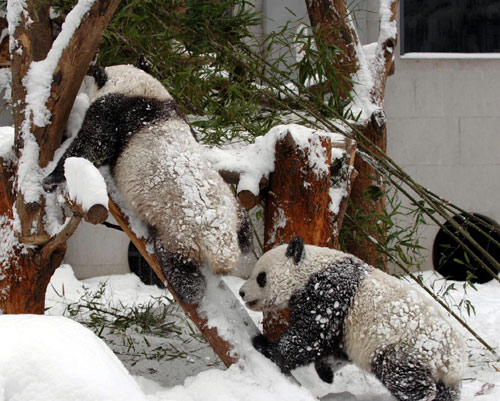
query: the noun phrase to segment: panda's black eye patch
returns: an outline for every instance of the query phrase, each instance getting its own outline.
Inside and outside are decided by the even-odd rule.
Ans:
[[[256,280],[258,284],[261,288],[265,287],[267,283],[267,277],[265,272],[262,272],[258,274]]]

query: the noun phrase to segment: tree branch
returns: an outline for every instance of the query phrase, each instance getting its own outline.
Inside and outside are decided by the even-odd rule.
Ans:
[[[380,31],[375,56],[373,63],[374,85],[371,91],[372,98],[380,105],[383,101],[385,93],[385,88],[388,76],[394,72],[394,55],[397,42],[397,33],[396,18],[399,0],[380,0]]]
[[[119,0],[97,0],[83,18],[79,26],[74,33],[62,54],[54,71],[51,89],[51,94],[46,105],[52,113],[52,121],[48,127],[36,127],[34,132],[40,147],[40,158],[39,163],[41,167],[45,167],[52,159],[55,151],[60,145],[65,126],[75,98],[91,61],[95,55],[103,32],[119,4]]]
[[[23,163],[34,163],[29,155],[23,160],[26,135],[33,134],[38,144],[38,166],[44,168],[53,158],[54,152],[60,145],[65,126],[74,101],[91,60],[94,56],[103,32],[120,0],[96,0],[92,5],[79,2],[67,17],[61,33],[51,48],[51,27],[49,17],[50,2],[46,0],[28,0],[26,6],[27,14],[21,11],[19,15],[20,20],[15,29],[11,42],[14,46],[10,49],[12,56],[12,100],[16,133],[15,140],[16,154]],[[44,212],[43,208],[44,202],[43,196],[28,203],[22,189],[17,188],[18,192],[15,200],[16,208],[21,220],[21,240],[31,244],[42,245],[51,237],[45,233],[43,220]],[[40,126],[35,123],[34,114],[35,108],[30,106],[27,99],[26,79],[37,61],[44,64],[36,65],[47,74],[52,73],[50,88],[50,95],[44,105],[50,114],[50,122],[46,125],[36,121]],[[57,63],[54,69],[52,62]]]
[[[48,242],[47,242],[36,256],[35,259],[37,265],[42,266],[46,265],[45,261],[49,260],[53,252],[65,245],[66,241],[71,237],[76,230],[82,218],[83,217],[75,214],[71,218],[64,228],[54,237]]]

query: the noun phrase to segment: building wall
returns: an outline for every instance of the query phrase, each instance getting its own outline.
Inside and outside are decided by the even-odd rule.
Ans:
[[[478,212],[500,222],[500,209],[498,201],[500,194],[499,176],[500,165],[500,58],[486,59],[465,58],[461,59],[409,59],[398,55],[396,59],[396,73],[388,79],[385,101],[388,135],[388,154],[408,172],[416,181],[448,200],[471,212]],[[423,231],[422,244],[430,250],[438,227],[432,225]],[[432,267],[429,257],[426,262],[426,267]]]
[[[67,242],[67,250],[64,261],[72,266],[76,277],[80,279],[103,275],[123,273],[130,272],[128,261],[128,248],[130,241],[128,237],[122,232],[102,225],[93,225],[82,221],[75,233]],[[110,217],[110,223],[116,224],[116,222]]]

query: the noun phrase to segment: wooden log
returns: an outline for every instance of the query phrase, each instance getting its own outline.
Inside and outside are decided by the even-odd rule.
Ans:
[[[107,220],[108,216],[108,210],[105,205],[100,204],[96,204],[92,206],[87,210],[83,209],[82,205],[76,203],[76,202],[66,199],[66,202],[70,208],[73,213],[78,216],[82,216],[88,223],[95,224],[101,224]]]
[[[129,227],[128,219],[114,202],[110,198],[109,205],[109,211],[128,236],[159,278],[164,283],[176,301],[193,322],[205,338],[216,353],[227,367],[236,362],[237,358],[231,355],[231,351],[233,347],[229,343],[219,336],[216,328],[208,326],[205,318],[201,317],[198,311],[198,305],[188,304],[181,302],[173,289],[169,285],[164,275],[159,262],[155,255],[149,253],[146,248],[147,244],[145,239],[137,237]]]
[[[284,138],[276,143],[275,150],[275,169],[270,178],[269,192],[267,196],[264,217],[265,232],[264,239],[264,251],[269,250],[279,244],[288,242],[295,237],[301,236],[307,244],[326,246],[331,244],[333,233],[332,217],[329,207],[330,171],[318,174],[309,167],[309,155],[310,149],[302,149],[295,142],[292,136],[289,132]],[[287,328],[289,310],[264,313],[264,334],[272,340],[276,342]],[[329,137],[319,137],[324,150],[325,164],[331,166],[331,141]]]
[[[261,177],[259,184],[259,194],[255,194],[248,190],[242,190],[237,193],[238,198],[242,206],[247,210],[249,210],[256,206],[256,205],[261,199],[260,192],[268,187],[270,181],[265,177]],[[240,173],[227,170],[220,170],[219,173],[226,183],[234,185],[238,185],[240,178]]]
[[[343,144],[346,153],[346,157],[337,175],[339,185],[345,187],[345,192],[340,202],[338,211],[332,218],[333,233],[332,240],[328,247],[336,249],[340,248],[339,239],[340,231],[347,208],[354,181],[358,174],[354,166],[356,149],[357,145],[355,141],[346,137]]]
[[[255,196],[251,191],[247,190],[239,191],[237,195],[241,205],[247,210],[249,210],[256,206],[259,200],[259,197]]]
[[[329,209],[329,203],[330,175],[329,171],[319,175],[309,167],[309,150],[300,148],[295,142],[292,136],[289,132],[284,138],[276,143],[275,152],[275,169],[271,177],[268,196],[266,200],[265,221],[264,252],[279,244],[287,242],[297,236],[303,237],[306,243],[322,246],[327,246],[332,235],[331,216]],[[320,138],[325,151],[325,163],[331,166],[331,141],[329,137]]]

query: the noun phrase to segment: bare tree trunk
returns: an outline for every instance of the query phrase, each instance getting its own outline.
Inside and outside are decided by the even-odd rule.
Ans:
[[[367,192],[370,186],[378,186],[381,192],[385,191],[385,186],[380,175],[375,168],[361,157],[356,157],[354,165],[359,174],[353,185],[350,201],[346,212],[359,224],[362,224],[362,229],[378,242],[383,243],[385,238],[382,223],[378,216],[381,216],[385,208],[385,196],[383,195],[376,199],[371,199]],[[344,244],[348,251],[368,263],[385,271],[387,270],[387,262],[386,255],[380,252],[375,242],[367,239],[365,235],[358,235],[358,226],[348,223],[348,234]],[[386,152],[386,134],[385,121],[382,126],[378,126],[376,121],[374,121],[359,128],[359,131],[373,143],[381,151]]]
[[[95,54],[103,31],[117,7],[119,0],[97,0],[84,16],[59,59],[53,74],[50,95],[45,105],[51,114],[50,122],[44,126],[37,126],[29,113],[25,113],[27,92],[24,81],[33,62],[44,60],[51,50],[52,36],[49,16],[50,0],[27,0],[25,9],[27,13],[19,13],[20,21],[17,25],[13,36],[15,47],[12,51],[11,69],[12,73],[12,99],[15,128],[15,153],[20,160],[24,155],[26,138],[33,137],[39,148],[38,168],[44,168],[52,159],[55,151],[59,146],[72,105],[89,64]],[[22,186],[18,179],[18,166],[2,161],[0,184],[0,227],[3,233],[16,232],[10,244],[2,250],[0,270],[0,309],[5,313],[43,313],[46,289],[52,275],[62,261],[66,247],[66,241],[76,228],[80,219],[72,218],[67,225],[57,236],[52,238],[45,232],[45,199],[42,195],[38,200],[26,202]]]
[[[326,46],[331,46],[337,49],[339,69],[347,73],[350,79],[343,81],[344,93],[354,95],[355,88],[353,84],[357,81],[355,74],[362,68],[372,76],[373,87],[368,88],[372,102],[376,106],[376,111],[370,116],[366,116],[363,125],[358,127],[359,133],[353,133],[359,147],[386,152],[386,137],[385,116],[382,106],[387,78],[393,71],[393,58],[396,41],[395,20],[399,0],[381,0],[380,17],[381,29],[376,51],[374,56],[365,55],[347,9],[345,0],[305,0],[311,24],[315,28],[315,35],[316,41]],[[355,167],[359,174],[353,185],[351,196],[351,203],[347,213],[351,216],[358,214],[366,216],[371,216],[364,226],[366,231],[377,241],[384,242],[383,231],[378,229],[377,225],[382,223],[374,216],[383,212],[385,205],[385,197],[381,197],[374,201],[367,196],[366,191],[372,185],[378,185],[383,193],[384,188],[380,175],[372,166],[358,156],[355,161]],[[378,252],[376,243],[358,234],[354,225],[346,242],[348,250],[362,259],[385,270],[386,266],[386,258]],[[388,30],[384,28],[395,28]]]
[[[348,78],[352,77],[358,69],[356,49],[359,43],[356,32],[348,20],[348,12],[345,0],[306,0],[306,4],[311,24],[314,29],[314,34],[319,48],[324,46],[329,47],[335,47],[337,58],[333,60],[328,60],[339,73],[339,83],[341,86],[341,94],[345,98],[347,98],[352,89],[352,82]],[[330,88],[328,83],[324,84],[319,84],[322,90],[331,92],[336,88]]]
[[[288,132],[275,146],[275,168],[270,178],[269,189],[266,198],[264,217],[265,230],[264,237],[264,251],[268,251],[279,244],[286,243],[298,236],[302,237],[307,244],[329,247],[336,247],[338,239],[337,223],[342,220],[345,208],[342,204],[349,195],[349,184],[346,185],[345,197],[336,212],[331,207],[332,143],[331,138],[327,136],[314,138],[317,143],[310,143],[308,148],[303,148],[296,143],[292,135]],[[264,313],[264,334],[275,341],[279,339],[288,326],[289,310],[285,310],[269,313]],[[351,141],[340,145],[350,153],[347,165],[352,162],[355,146]],[[316,164],[325,163],[326,169],[311,168],[310,159],[318,160],[320,154],[325,158]],[[345,180],[349,181],[354,178],[349,173]],[[310,154],[316,152],[315,156]]]
[[[278,244],[285,243],[298,236],[302,237],[307,243],[322,246],[330,246],[333,242],[332,214],[329,209],[330,199],[329,193],[330,183],[330,172],[326,171],[321,175],[309,168],[309,149],[301,149],[295,142],[291,134],[287,133],[284,138],[276,143],[275,152],[275,170],[271,179],[264,213],[265,219],[264,251],[268,251]],[[318,138],[325,150],[325,162],[329,167],[331,164],[331,142],[329,137]]]

